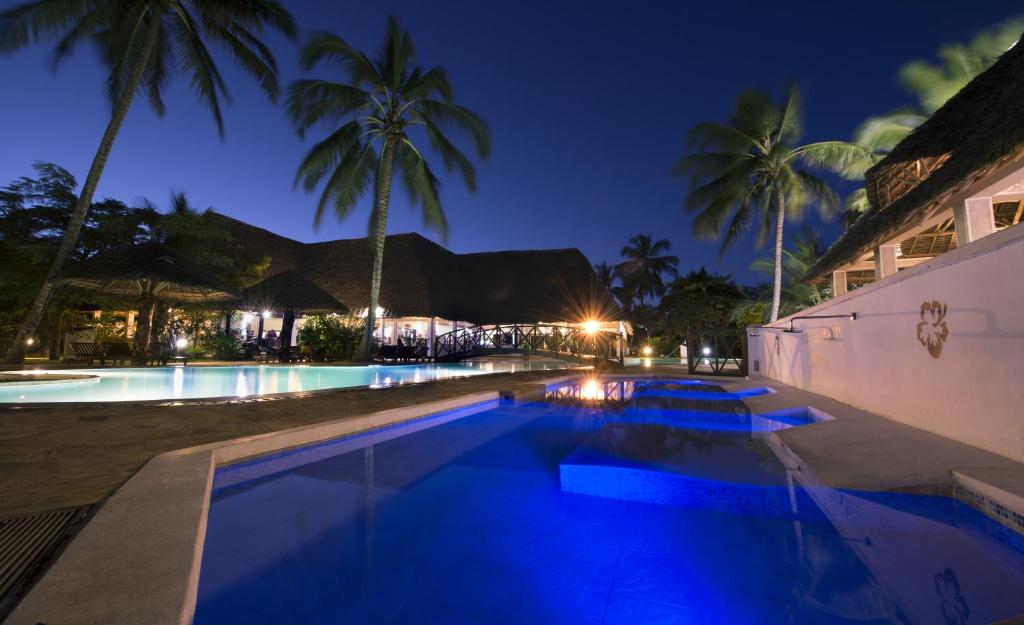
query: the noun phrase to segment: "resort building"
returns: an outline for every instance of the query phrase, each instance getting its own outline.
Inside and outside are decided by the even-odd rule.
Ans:
[[[625,336],[631,331],[612,295],[598,281],[589,261],[577,248],[563,249],[457,254],[417,233],[389,235],[386,241],[380,302],[373,334],[385,345],[424,343],[432,357],[436,338],[447,333],[512,324],[575,327],[587,323],[589,328]],[[366,237],[305,244],[222,215],[218,215],[244,254],[265,256],[269,261],[264,278],[292,270],[343,303],[356,317],[366,317],[374,250]],[[281,331],[281,311],[251,310],[235,321],[232,326],[251,336],[259,332]],[[298,318],[291,339],[293,346],[303,319]]]
[[[749,329],[750,372],[832,397],[859,408],[1021,461],[1024,457],[1024,422],[1020,417],[1021,388],[1018,374],[1024,367],[1024,229],[1018,226],[1024,212],[1024,129],[1019,116],[1024,94],[1024,46],[1017,45],[955,96],[867,173],[866,185],[872,208],[848,229],[810,270],[808,280],[832,279],[834,299],[765,327]]]

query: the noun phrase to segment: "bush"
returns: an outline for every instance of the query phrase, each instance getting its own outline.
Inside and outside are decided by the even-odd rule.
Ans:
[[[298,332],[298,342],[301,347],[308,349],[313,359],[318,361],[351,360],[361,344],[365,323],[361,320],[351,317],[347,318],[334,315],[319,315],[306,318]]]
[[[204,336],[201,340],[201,352],[220,360],[233,360],[242,358],[244,354],[243,343],[234,337],[219,333],[214,335]]]

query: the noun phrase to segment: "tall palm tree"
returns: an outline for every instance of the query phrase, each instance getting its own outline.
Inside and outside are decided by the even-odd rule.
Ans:
[[[35,331],[53,291],[55,277],[75,247],[82,226],[114,142],[136,94],[143,90],[157,116],[165,113],[162,91],[176,70],[187,74],[200,102],[209,109],[223,138],[222,101],[231,101],[229,92],[207,44],[212,41],[226,50],[246,73],[250,74],[273,100],[279,92],[275,57],[260,37],[269,26],[293,39],[296,35],[295,21],[277,0],[248,0],[244,2],[218,2],[194,0],[34,0],[0,12],[0,53],[8,53],[41,40],[56,39],[55,64],[70,55],[79,43],[88,40],[96,45],[108,74],[106,84],[112,112],[62,240],[45,280],[5,357],[10,364],[23,361],[25,341]]]
[[[723,235],[721,253],[752,225],[757,223],[757,244],[762,244],[774,225],[775,245],[773,292],[770,321],[778,319],[781,287],[784,225],[786,217],[799,218],[808,205],[815,203],[822,214],[828,216],[837,204],[836,196],[826,183],[803,167],[827,168],[842,174],[861,166],[871,150],[845,142],[832,141],[799,145],[802,132],[799,93],[792,86],[782,104],[774,102],[769,94],[756,89],[741,94],[728,124],[706,122],[698,124],[690,131],[690,148],[697,151],[681,159],[674,169],[675,174],[688,177],[691,186],[685,202],[686,209],[698,212],[692,225],[696,235],[718,237]]]
[[[870,148],[875,155],[866,161],[862,171],[854,171],[850,179],[863,180],[863,171],[889,153],[893,148],[978,75],[985,71],[1005,52],[1016,44],[1024,31],[1024,18],[1015,18],[979,32],[967,44],[951,43],[943,45],[938,51],[938,63],[920,59],[905,63],[899,73],[901,83],[917,100],[914,105],[903,107],[886,114],[869,118],[855,130],[853,141],[859,145]],[[860,188],[848,197],[844,204],[844,221],[848,227],[870,208],[865,189]]]
[[[335,35],[326,32],[313,35],[302,49],[302,62],[308,70],[320,63],[339,64],[347,70],[348,79],[306,79],[291,83],[286,107],[299,136],[315,125],[326,126],[331,133],[308,151],[299,166],[295,181],[311,193],[326,178],[315,212],[315,224],[319,224],[329,204],[340,219],[347,217],[370,186],[374,187],[369,234],[374,240],[374,254],[363,356],[369,356],[379,296],[388,213],[393,178],[396,169],[411,200],[421,206],[424,223],[446,236],[447,224],[439,196],[439,182],[417,145],[424,142],[410,132],[418,127],[450,171],[458,173],[472,192],[476,187],[475,169],[469,158],[444,134],[447,129],[465,131],[473,140],[478,155],[486,157],[491,143],[486,125],[475,113],[456,103],[444,68],[424,69],[415,65],[415,53],[409,33],[401,29],[394,18],[389,19],[384,45],[373,59]]]
[[[628,243],[622,248],[620,253],[625,259],[616,268],[619,276],[627,288],[638,299],[640,307],[644,306],[644,296],[659,297],[665,292],[664,275],[674,278],[678,276],[677,267],[679,260],[677,256],[665,254],[671,246],[668,240],[662,239],[654,241],[650,235],[638,234],[630,239]]]

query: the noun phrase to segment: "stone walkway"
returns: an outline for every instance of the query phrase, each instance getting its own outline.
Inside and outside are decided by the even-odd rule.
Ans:
[[[559,376],[559,371],[536,371],[479,376],[383,389],[344,389],[301,398],[229,403],[203,403],[178,406],[100,404],[56,405],[0,409],[0,517],[91,504],[108,497],[154,456],[164,452],[254,434],[263,433],[486,391],[519,391],[530,388],[540,380]]]

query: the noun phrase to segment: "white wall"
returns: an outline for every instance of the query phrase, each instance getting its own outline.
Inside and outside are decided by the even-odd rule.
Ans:
[[[789,317],[769,327],[751,328],[748,337],[751,376],[762,375],[799,388],[824,395],[870,412],[982,448],[1024,462],[1024,226],[1018,225],[991,235],[888,278],[802,312],[797,316],[857,313],[859,319],[799,320],[794,323],[800,333],[785,333]],[[947,306],[945,322],[949,332],[937,359],[917,339],[923,303],[937,300]]]

